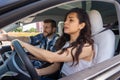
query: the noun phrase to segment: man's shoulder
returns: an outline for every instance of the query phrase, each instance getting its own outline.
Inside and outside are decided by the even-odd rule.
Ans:
[[[44,33],[40,33],[34,36],[38,37],[42,37],[42,39],[44,35],[42,34]]]
[[[60,37],[60,35],[56,33],[55,32],[55,37]]]
[[[57,34],[54,34],[54,38],[52,39],[58,39],[60,37],[59,34],[55,33]]]

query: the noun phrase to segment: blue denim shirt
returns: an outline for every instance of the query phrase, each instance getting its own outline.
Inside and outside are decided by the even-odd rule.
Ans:
[[[54,46],[56,41],[59,37],[57,34],[54,34],[51,40],[47,43],[48,39],[47,38],[42,35],[44,34],[39,34],[35,36],[30,36],[31,42],[29,42],[33,45],[39,45],[39,47],[50,51],[55,52],[56,51]]]
[[[31,42],[30,43],[35,46],[35,45],[39,45],[39,47],[50,51],[55,52],[56,50],[54,46],[56,41],[59,37],[57,34],[54,34],[51,40],[50,39],[49,43],[47,38],[42,35],[44,34],[39,34],[35,36],[30,36]],[[47,62],[36,60],[31,60],[32,63],[35,68],[39,68],[44,67],[42,66],[47,64]],[[49,63],[48,62],[48,64],[49,64]]]
[[[49,50],[53,52],[57,51],[56,50],[54,46],[56,42],[56,41],[59,37],[59,35],[58,34],[54,34],[51,40],[47,43],[48,39],[47,38],[42,35],[44,34],[39,34],[35,36],[30,36],[31,42],[29,42],[33,45],[39,45],[39,47],[44,49]],[[47,65],[51,64],[43,61],[35,60],[31,60],[32,63],[35,68],[41,68],[45,65],[47,64]],[[55,80],[57,79],[47,78],[46,76],[42,76],[41,75],[40,80]],[[54,73],[53,75],[55,76]],[[55,74],[56,74],[56,73],[55,72]]]

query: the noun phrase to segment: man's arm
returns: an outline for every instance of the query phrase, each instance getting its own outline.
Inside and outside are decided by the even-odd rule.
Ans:
[[[22,36],[17,37],[16,35],[12,35],[12,37],[8,32],[7,34],[4,30],[0,30],[0,34],[1,32],[0,37],[0,41],[11,41],[15,39],[17,39],[21,40],[25,42],[29,42],[29,39],[31,38]]]
[[[30,37],[18,36],[19,37],[15,36],[10,36],[8,33],[7,37],[7,41],[11,41],[15,39],[18,39],[25,42],[29,43],[30,39]]]

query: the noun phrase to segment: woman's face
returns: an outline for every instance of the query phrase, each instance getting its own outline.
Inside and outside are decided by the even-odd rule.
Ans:
[[[79,24],[79,20],[77,16],[77,13],[73,12],[68,14],[64,24],[64,33],[71,34],[79,33],[82,27],[80,23]]]

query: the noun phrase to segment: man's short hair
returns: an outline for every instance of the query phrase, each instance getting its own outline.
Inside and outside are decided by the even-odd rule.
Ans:
[[[51,19],[47,19],[43,21],[45,22],[43,23],[51,23],[51,26],[54,28],[58,27],[56,25],[56,21]]]

